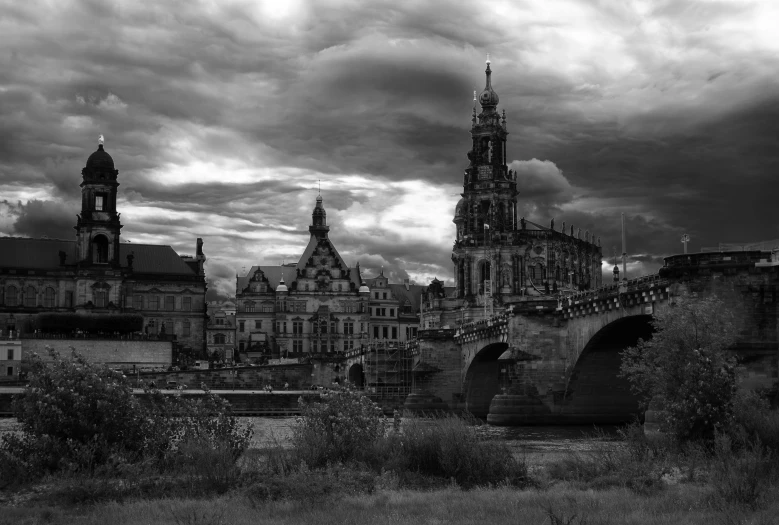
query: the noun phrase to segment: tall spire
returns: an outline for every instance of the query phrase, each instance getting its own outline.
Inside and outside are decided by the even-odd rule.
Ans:
[[[500,100],[497,94],[493,89],[491,83],[491,74],[492,72],[490,66],[491,62],[488,55],[485,72],[486,78],[485,88],[484,89],[479,96],[479,101],[482,106],[483,110],[491,109],[494,110]]]

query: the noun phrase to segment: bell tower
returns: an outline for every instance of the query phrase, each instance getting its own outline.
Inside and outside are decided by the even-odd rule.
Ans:
[[[76,231],[79,266],[105,265],[118,268],[120,266],[119,249],[120,231],[122,227],[116,208],[117,189],[119,185],[117,181],[118,171],[114,167],[113,158],[104,150],[103,137],[101,134],[99,141],[98,149],[90,155],[82,172],[83,179],[80,185],[82,192],[82,208],[77,220]]]
[[[472,147],[468,154],[469,164],[464,173],[462,197],[457,205],[453,222],[457,225],[455,248],[452,256],[455,266],[455,277],[458,296],[464,298],[491,293],[515,293],[514,280],[502,277],[505,270],[513,275],[515,262],[509,254],[501,254],[505,247],[511,247],[514,243],[511,233],[517,229],[516,199],[518,194],[515,174],[508,169],[506,144],[508,135],[505,112],[500,114],[497,109],[499,97],[492,86],[491,61],[487,59],[485,87],[478,95],[474,91],[474,104],[471,128]],[[482,111],[477,114],[477,101]]]

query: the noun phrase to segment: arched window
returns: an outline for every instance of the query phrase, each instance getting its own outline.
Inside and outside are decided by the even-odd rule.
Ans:
[[[222,334],[215,334],[214,339],[214,344],[225,344],[226,335]]]
[[[36,296],[36,291],[34,287],[28,286],[25,291],[24,300],[24,307],[34,307],[37,305]]]
[[[54,288],[50,287],[47,287],[44,292],[44,307],[48,308],[52,308],[56,306],[55,302],[56,294]]]
[[[6,304],[9,306],[18,306],[18,290],[14,285],[9,285],[6,291]]]
[[[107,238],[103,235],[97,235],[93,240],[93,263],[108,263],[108,242]]]

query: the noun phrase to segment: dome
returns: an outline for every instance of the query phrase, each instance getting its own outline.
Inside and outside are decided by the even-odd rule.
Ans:
[[[363,282],[360,287],[358,292],[361,293],[370,293],[370,290],[367,285]]]
[[[456,206],[455,211],[454,220],[462,219],[465,215],[466,200],[463,196],[458,202]]]
[[[487,69],[485,70],[486,76],[486,84],[484,89],[479,95],[479,102],[482,107],[489,106],[493,107],[498,105],[499,100],[499,96],[493,89],[491,85],[491,74],[490,63],[491,62],[487,61]]]
[[[86,164],[86,168],[91,169],[103,169],[114,170],[114,162],[112,158],[104,149],[103,144],[99,144],[98,149],[89,156]]]
[[[284,292],[284,293],[288,292],[288,289],[284,282],[283,275],[278,286],[276,289],[276,293]]]

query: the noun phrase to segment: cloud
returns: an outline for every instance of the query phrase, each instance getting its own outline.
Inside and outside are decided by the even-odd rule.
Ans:
[[[30,200],[26,203],[11,204],[7,201],[3,202],[6,213],[15,217],[12,227],[12,233],[20,236],[37,237],[46,237],[56,239],[72,239],[76,236],[73,229],[77,212],[76,208],[70,204],[58,201]]]
[[[595,3],[582,0],[532,0],[484,5],[464,0],[441,4],[405,1],[249,2],[165,2],[149,6],[126,0],[108,3],[80,0],[50,4],[5,2],[0,25],[0,181],[6,202],[0,224],[4,234],[72,236],[83,166],[101,133],[120,173],[119,204],[126,239],[169,244],[183,253],[193,252],[194,238],[204,236],[214,290],[227,294],[240,267],[298,257],[305,246],[316,187],[321,183],[335,244],[349,262],[360,260],[366,271],[416,279],[451,278],[452,213],[467,162],[472,91],[484,86],[484,53],[492,53],[492,78],[509,122],[508,152],[519,175],[519,208],[527,218],[546,225],[552,217],[601,236],[605,254],[620,243],[620,217],[625,213],[634,271],[652,271],[662,256],[680,251],[681,233],[692,235],[690,248],[779,237],[779,222],[772,197],[779,189],[775,175],[779,162],[779,45],[772,23],[779,11],[773,2],[717,1]]]

